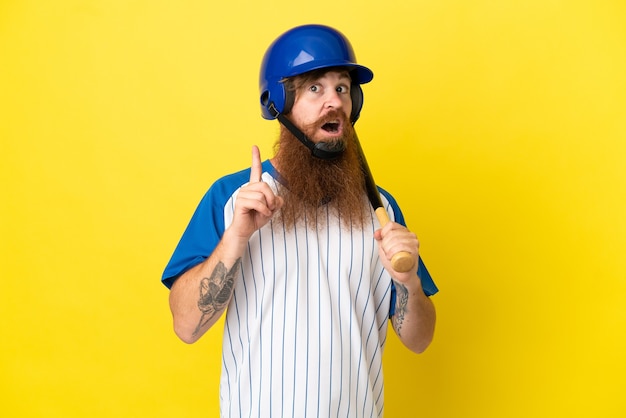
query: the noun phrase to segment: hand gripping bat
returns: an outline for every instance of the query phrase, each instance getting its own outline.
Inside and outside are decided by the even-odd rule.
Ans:
[[[363,171],[367,195],[370,202],[375,211],[377,217],[381,226],[384,227],[390,220],[388,214],[384,208],[379,192],[377,188],[358,138],[355,133],[355,140],[360,158],[362,171]],[[404,251],[400,251],[392,256],[391,262],[394,269],[399,272],[406,272],[411,270],[414,265],[414,260],[410,253]]]

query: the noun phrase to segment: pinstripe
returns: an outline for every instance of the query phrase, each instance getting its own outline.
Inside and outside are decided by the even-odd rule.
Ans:
[[[285,359],[286,323],[288,321],[282,320],[282,334],[279,340],[281,343],[281,353],[280,360],[284,363]],[[280,390],[283,401],[280,416],[283,416],[285,393],[285,366],[283,363],[281,370],[281,390]],[[284,270],[287,271],[289,266],[288,261],[288,256],[286,246],[286,241],[283,237],[283,254],[281,258],[284,260]],[[286,315],[287,293],[287,286],[285,282],[283,292],[283,312],[282,317],[284,318]],[[276,263],[278,262],[275,257],[274,262]],[[283,233],[284,231],[284,225],[283,227]]]
[[[334,334],[330,332],[329,367],[329,373],[331,377],[329,380],[328,389],[328,395],[329,399],[332,399],[333,389],[333,352]],[[329,216],[328,209],[326,209],[327,221],[327,231],[326,235],[327,243],[326,249],[327,255],[326,259],[330,259],[331,235],[328,224],[329,220]],[[327,286],[331,287],[329,270],[330,268],[330,263],[326,263],[326,268],[327,272],[326,277],[326,282]],[[335,316],[333,313],[333,303],[330,306],[330,315],[331,327],[332,329]],[[329,417],[332,404],[329,401],[327,414]],[[341,240],[341,228],[338,232],[339,239],[339,245]],[[341,257],[339,257],[338,268],[341,269]],[[341,247],[337,244],[338,251],[341,252]],[[339,327],[341,327],[341,321],[338,320]],[[337,303],[339,303],[340,297],[337,298]],[[337,282],[338,286],[339,282]]]
[[[269,371],[270,375],[269,380],[269,388],[273,388],[274,370],[274,323],[275,325],[274,315],[276,304],[270,304],[271,309],[270,320],[270,339],[269,343],[270,347],[269,350],[270,366]],[[271,299],[275,301],[275,296],[276,282],[277,278],[275,274],[270,274],[273,284],[270,288],[270,291],[272,295]],[[269,416],[273,416],[273,397],[268,395],[269,403]],[[274,238],[273,230],[271,236],[272,243],[271,248],[274,248],[273,242]],[[275,254],[276,253],[272,252],[272,262],[275,263]],[[275,272],[275,264],[273,269]]]
[[[291,417],[295,416],[296,394],[295,387],[296,389],[297,376],[296,372],[297,366],[298,340],[297,335],[298,331],[298,327],[294,325],[294,333],[296,338],[294,338],[293,374],[293,380],[292,387],[293,385],[292,396],[292,406],[291,410],[292,412]],[[295,239],[295,250],[296,254],[295,265],[299,265],[300,261],[298,240],[298,236],[296,234]],[[300,278],[298,275],[296,282],[296,287],[295,291],[296,297],[296,301],[300,300],[299,299],[299,294]],[[298,323],[299,304],[297,302],[295,305],[295,323]],[[286,241],[285,239],[285,248],[287,248]]]
[[[364,319],[366,312],[364,309],[361,315],[360,327],[361,329],[361,335],[365,335],[363,333],[364,323]],[[360,377],[361,368],[361,364],[363,359],[363,351],[361,350],[359,354],[359,361],[358,365],[359,373],[359,377]],[[357,400],[359,396],[360,384],[361,379],[360,378],[357,381],[356,396]],[[366,308],[369,303],[370,298],[370,294],[368,292],[366,299],[366,303],[364,307],[364,308]]]
[[[222,352],[222,361],[223,367],[222,368],[222,372],[226,377],[226,383],[223,378],[220,384],[220,400],[221,398],[220,407],[221,415],[227,415],[222,409],[225,404],[225,399],[229,399],[231,394],[230,385],[230,374],[227,366],[224,366],[226,364],[225,357],[225,352]],[[223,386],[226,385],[226,388]]]
[[[352,367],[353,361],[352,357],[353,353],[352,344],[352,338],[350,338],[350,347],[349,354],[350,352],[349,363],[349,377],[348,394],[352,393],[353,378],[352,371]],[[361,288],[363,273],[363,267],[364,263],[360,263],[360,270],[355,300],[358,295]],[[355,260],[354,255],[354,245],[351,245],[351,254],[350,275],[349,275],[351,284],[353,280],[353,269],[354,265],[353,260]],[[349,329],[350,335],[352,335],[353,329],[353,315],[350,314],[349,319]],[[347,416],[349,416],[352,404],[352,396],[348,396]],[[354,302],[352,297],[349,299],[350,313],[352,313],[354,308],[353,307]],[[361,247],[361,260],[366,260],[364,256],[365,252],[364,247]],[[351,239],[354,232],[351,227]],[[339,417],[339,408],[336,416]],[[361,236],[363,239],[363,233],[361,230]]]
[[[259,411],[263,410],[261,403],[263,392],[263,362],[264,358],[263,345],[263,332],[259,332],[259,351],[260,361],[258,365],[259,371],[258,375],[259,377],[259,390],[260,392],[258,402],[258,409]],[[262,244],[261,233],[259,233],[259,248],[261,272],[261,276],[263,281],[262,284],[261,301],[263,301],[265,293],[267,280],[266,279],[263,260],[263,248]],[[260,303],[258,308],[259,316],[259,324],[263,324],[263,316],[264,312]],[[251,367],[252,363],[248,366]],[[270,410],[271,412],[271,405]]]
[[[380,346],[377,344],[374,352],[368,360],[367,362],[368,366],[368,375],[373,376],[372,369],[375,364],[374,360],[378,352]],[[372,336],[376,326],[376,323],[372,322],[368,331],[366,342],[369,343],[370,339]],[[379,280],[376,280],[375,293],[381,283],[382,270],[379,276]],[[365,408],[368,403],[364,402],[363,411],[363,416],[366,416]],[[380,310],[381,304],[379,303],[376,308],[377,313]],[[365,400],[367,400],[370,394],[367,391],[365,394]],[[376,387],[377,377],[372,384],[373,387]],[[378,371],[380,372],[381,368],[380,364]],[[373,410],[372,415],[373,417]]]
[[[373,364],[372,359],[372,357],[368,357],[365,361],[368,366],[367,369],[367,375],[370,376],[371,374],[371,369]],[[375,325],[374,323],[371,323],[368,334],[367,333],[366,344],[369,346],[370,339],[372,334],[372,329],[374,329]],[[365,411],[365,407],[367,404],[368,397],[369,395],[369,391],[365,391],[364,395],[363,410],[364,411]],[[371,355],[374,356],[377,354],[378,346],[377,345],[375,349],[376,351]],[[365,414],[365,412],[362,413]]]
[[[235,351],[234,353],[232,346],[233,348],[232,339],[231,328],[229,324],[226,324],[226,327],[225,338],[227,338],[230,344],[231,348],[229,352],[223,349],[224,356],[228,354],[226,353],[230,353],[230,354],[233,359],[233,361],[236,361],[235,356]],[[241,399],[238,395],[237,399],[239,406],[240,411],[241,409]]]
[[[309,239],[308,219],[305,216],[305,230],[307,254],[306,261],[306,281],[307,285],[306,300],[306,331],[307,329],[306,338],[306,347],[305,388],[305,393],[309,393],[309,374],[310,342],[310,310],[309,306],[311,292],[309,291],[310,287],[310,262],[313,258],[310,256]],[[308,409],[308,401],[309,397],[305,396],[304,401],[305,399],[304,417],[306,417]]]
[[[321,281],[322,283],[321,270],[322,258],[318,256],[318,268],[317,287],[318,285],[317,294],[318,299],[317,304],[318,321],[317,325],[318,335],[317,342],[318,340],[318,358],[317,362],[318,366],[317,369],[318,373],[317,378],[317,405],[316,416],[319,417],[320,407],[320,395],[321,387],[320,387],[322,363],[321,354],[322,350],[321,321]],[[316,233],[318,242],[319,242],[319,229],[316,229]]]
[[[379,404],[382,398],[383,394],[383,390],[384,386],[381,384],[378,386],[379,390],[377,394],[375,404]],[[383,378],[382,370],[382,366],[378,368],[378,372],[374,381],[374,385],[376,386],[376,384],[379,380]],[[379,414],[380,415],[382,414],[382,410]]]
[[[242,280],[246,304],[248,308],[246,312],[246,316],[249,316],[251,311],[253,312],[256,318],[258,315],[258,311],[255,305],[252,310],[250,309],[250,303],[248,297],[248,287],[247,283],[250,281],[245,279]],[[247,358],[250,363],[251,361],[252,357],[251,346],[252,348],[250,333],[250,321],[246,320],[247,350]],[[248,405],[252,405],[253,401],[253,382],[252,373],[248,377],[248,385],[249,389],[248,400]],[[255,303],[258,299],[257,282],[255,271],[253,270],[251,275],[254,292],[254,298],[252,299]],[[236,292],[232,300],[237,300],[237,296]],[[252,257],[250,257],[250,263],[252,263]],[[250,249],[250,242],[248,245]],[[251,407],[249,411],[252,411]]]
[[[223,396],[227,399],[230,399],[231,395],[231,390],[230,385],[231,383],[229,367],[227,366],[222,368],[222,373],[226,375],[227,379],[225,383],[222,379],[220,387],[221,389],[221,396]],[[223,350],[222,353],[222,364],[226,366],[227,363],[225,358],[227,354],[227,352]],[[228,385],[225,391],[224,384]],[[220,406],[221,408],[223,404],[221,402]]]
[[[342,307],[341,303],[342,299],[341,286],[339,282],[337,282],[337,292],[338,296],[337,301],[338,308],[337,309],[338,312],[339,334],[343,336],[343,328]],[[339,348],[340,357],[339,361],[340,365],[344,363],[344,339],[340,337],[339,341],[340,349]],[[340,390],[339,395],[337,402],[337,413],[338,415],[341,405],[343,392]],[[342,259],[341,244],[342,232],[340,229],[339,236],[339,257],[340,263]],[[341,385],[343,381],[343,368],[340,368],[339,373],[339,384]],[[341,277],[341,264],[337,270],[337,277]],[[350,279],[351,265],[348,269],[348,280]],[[331,404],[329,404],[329,411],[328,416],[331,417]],[[348,298],[349,303],[350,298]]]
[[[238,339],[239,340],[240,348],[239,353],[244,353],[244,347],[243,342],[241,338],[241,323],[237,301],[235,299],[234,304],[236,316],[237,321],[236,322],[237,327],[236,327]],[[231,333],[231,327],[227,323],[228,335],[231,346],[231,351],[234,363],[238,361],[235,355],[234,349],[232,347],[233,343]],[[238,391],[238,401],[239,411],[243,410],[242,409],[241,391]]]

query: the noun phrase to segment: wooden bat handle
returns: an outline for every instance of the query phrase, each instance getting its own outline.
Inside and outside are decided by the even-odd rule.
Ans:
[[[391,262],[394,269],[399,272],[405,272],[409,271],[413,268],[414,264],[414,260],[410,253],[404,251],[400,251],[392,256]],[[380,207],[375,210],[375,212],[377,217],[382,228],[390,221],[388,214],[384,208]]]

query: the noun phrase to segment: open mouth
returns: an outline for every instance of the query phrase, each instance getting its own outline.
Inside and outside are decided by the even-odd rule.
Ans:
[[[325,131],[329,133],[338,133],[340,128],[340,123],[338,122],[329,122],[324,124],[321,128]]]

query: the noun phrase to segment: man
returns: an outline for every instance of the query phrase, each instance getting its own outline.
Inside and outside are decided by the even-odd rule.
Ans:
[[[402,342],[414,352],[422,352],[432,342],[436,312],[428,296],[438,291],[419,256],[417,237],[406,228],[400,210],[391,196],[381,188],[383,200],[392,222],[380,228],[366,197],[363,174],[353,123],[358,119],[362,104],[361,84],[371,81],[373,73],[357,63],[351,45],[341,33],[327,26],[305,25],[284,33],[266,51],[261,70],[260,85],[262,117],[281,121],[281,131],[272,160],[261,161],[257,146],[252,149],[252,168],[224,177],[215,182],[201,201],[163,275],[163,283],[171,288],[170,301],[176,335],[189,344],[197,340],[226,312],[223,339],[223,356],[220,391],[222,417],[382,416],[383,408],[382,352],[385,345],[388,319]],[[399,251],[409,252],[415,265],[409,272],[394,271],[390,259]]]

